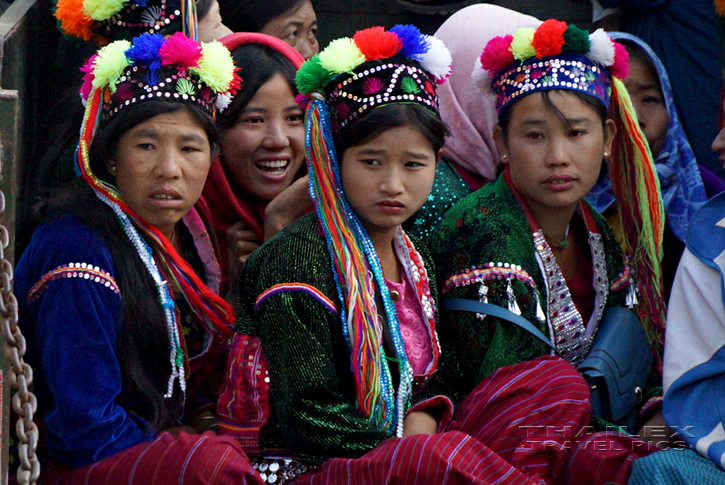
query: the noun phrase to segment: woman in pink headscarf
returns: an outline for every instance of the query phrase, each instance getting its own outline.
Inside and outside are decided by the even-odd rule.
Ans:
[[[428,201],[405,225],[407,231],[426,239],[439,223],[444,213],[459,199],[495,179],[500,160],[492,136],[497,120],[493,97],[482,95],[472,82],[471,74],[475,59],[481,54],[481,47],[494,37],[505,35],[523,27],[536,27],[542,22],[533,17],[498,6],[486,4],[474,4],[458,11],[445,21],[435,34],[448,48],[453,58],[451,74],[446,83],[439,87],[441,117],[450,128],[451,136],[447,138],[442,157],[437,166],[435,185]]]

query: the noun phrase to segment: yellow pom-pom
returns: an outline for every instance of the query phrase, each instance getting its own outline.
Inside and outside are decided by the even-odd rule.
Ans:
[[[207,43],[202,42],[202,56],[199,62],[199,67],[190,68],[190,72],[199,76],[200,80],[212,89],[215,93],[222,93],[227,91],[233,78],[235,67],[229,51],[225,46],[218,41],[214,41]]]
[[[536,50],[532,45],[532,41],[534,36],[535,30],[534,28],[522,28],[514,33],[510,49],[515,59],[522,61],[534,56],[536,54]]]
[[[340,74],[351,71],[363,63],[366,59],[364,55],[351,38],[341,38],[331,42],[319,55],[320,65],[328,71],[336,74]]]
[[[104,47],[98,52],[98,56],[95,61],[93,71],[94,76],[93,83],[93,88],[102,88],[109,87],[111,92],[116,92],[116,83],[123,72],[130,64],[124,52],[131,47],[131,42],[124,40],[119,40]]]
[[[83,8],[86,14],[92,19],[96,21],[102,21],[107,19],[118,13],[124,7],[125,0],[83,0]]]

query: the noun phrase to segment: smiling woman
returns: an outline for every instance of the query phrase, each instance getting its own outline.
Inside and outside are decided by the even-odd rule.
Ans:
[[[211,222],[218,239],[223,277],[222,291],[232,302],[236,294],[234,290],[240,267],[257,247],[287,224],[312,209],[304,174],[304,135],[303,112],[295,100],[296,91],[294,76],[303,59],[295,50],[280,40],[264,34],[250,33],[236,33],[223,39],[224,45],[229,49],[243,79],[241,86],[227,107],[217,116],[217,124],[221,131],[220,156],[213,162],[199,207]]]
[[[78,182],[44,205],[48,221],[38,228],[17,266],[15,291],[19,299],[20,322],[29,338],[29,361],[36,366],[45,440],[50,456],[44,466],[46,481],[66,483],[260,483],[236,441],[215,436],[213,406],[227,350],[225,339],[233,331],[233,310],[217,295],[219,276],[211,241],[194,206],[201,192],[218,135],[213,118],[220,94],[234,92],[239,85],[229,53],[220,43],[200,44],[177,33],[169,38],[148,34],[107,45],[84,66],[85,82],[80,94],[87,105],[77,158]]]

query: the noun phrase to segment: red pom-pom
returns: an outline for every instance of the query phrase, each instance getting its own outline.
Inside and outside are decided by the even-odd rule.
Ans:
[[[628,67],[629,54],[625,47],[621,43],[614,42],[615,56],[613,65],[608,68],[611,75],[620,79],[624,79],[628,76],[629,66]]]
[[[61,23],[61,28],[66,34],[78,37],[84,40],[90,40],[92,31],[91,30],[94,21],[89,16],[85,14],[83,6],[83,0],[60,0],[57,5],[55,16]]]
[[[567,26],[565,22],[551,19],[542,23],[536,30],[532,40],[532,45],[536,52],[536,56],[540,59],[544,57],[554,56],[560,54],[565,41],[563,36]]]
[[[514,56],[510,49],[513,38],[512,34],[504,36],[497,36],[490,40],[481,54],[480,61],[483,68],[493,74],[506,68],[514,61]]]
[[[391,58],[400,51],[402,47],[402,43],[398,36],[391,32],[387,32],[383,28],[378,26],[362,30],[355,33],[353,40],[365,57],[367,61]]]

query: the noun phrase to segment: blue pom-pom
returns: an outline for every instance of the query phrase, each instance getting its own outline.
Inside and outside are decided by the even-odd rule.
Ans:
[[[140,7],[146,7],[147,5],[147,1],[145,0],[130,0],[129,4],[130,3],[136,5]]]
[[[164,37],[160,34],[153,34],[145,33],[133,39],[132,43],[132,47],[125,52],[126,56],[132,63],[145,65],[154,71],[160,68],[161,64],[161,58],[159,52],[164,43]]]
[[[412,25],[403,25],[399,24],[391,28],[389,31],[397,35],[400,39],[402,43],[402,48],[399,54],[404,57],[412,59],[419,60],[427,53],[430,48],[430,45],[425,35],[422,34],[418,28]]]

